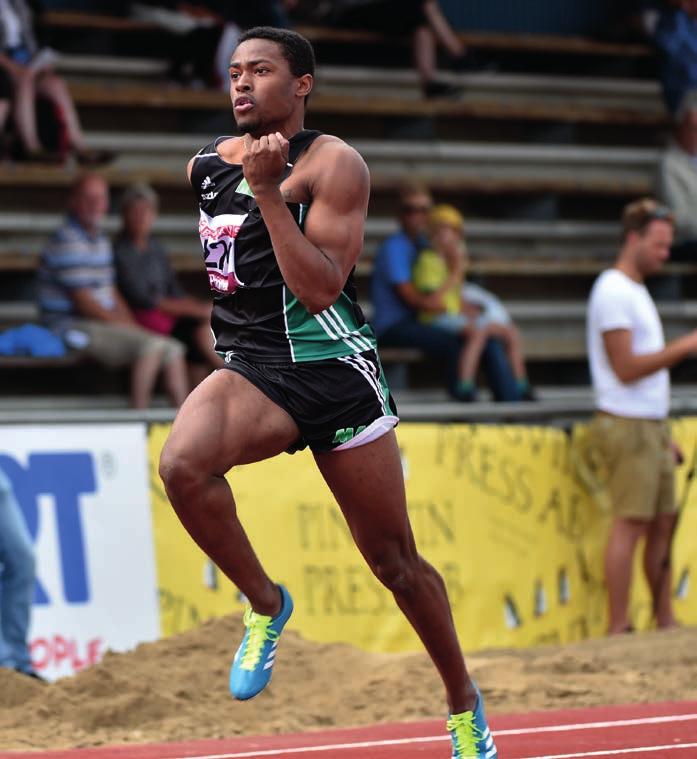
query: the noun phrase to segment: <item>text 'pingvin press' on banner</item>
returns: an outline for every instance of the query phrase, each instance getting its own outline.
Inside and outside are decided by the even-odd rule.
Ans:
[[[610,520],[604,491],[602,466],[595,466],[581,426],[569,433],[553,427],[415,424],[404,423],[398,429],[410,514],[420,552],[440,571],[446,583],[462,645],[466,650],[566,642],[604,634],[606,617],[602,557]],[[228,476],[243,524],[271,576],[291,589],[297,607],[290,625],[311,640],[349,642],[373,651],[419,651],[420,645],[389,594],[372,576],[353,544],[348,529],[309,453],[305,452],[235,469]],[[163,634],[186,630],[208,617],[242,610],[240,593],[195,546],[172,511],[156,472],[159,454],[169,427],[153,426],[150,432],[151,487]],[[673,588],[676,612],[681,622],[697,624],[697,607],[689,580],[697,571],[697,493],[685,488],[697,436],[697,419],[675,421],[673,433],[686,451],[687,462],[676,472],[678,497],[682,499],[683,515],[675,545]],[[637,565],[631,613],[639,629],[651,625],[651,605]],[[376,491],[366,509],[379,510],[385,494]]]

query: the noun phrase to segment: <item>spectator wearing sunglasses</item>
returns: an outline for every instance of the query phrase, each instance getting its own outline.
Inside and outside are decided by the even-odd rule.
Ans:
[[[406,183],[399,191],[399,215],[400,229],[382,243],[376,257],[372,280],[372,299],[374,310],[372,324],[381,347],[418,348],[430,358],[442,364],[447,388],[453,398],[460,400],[470,400],[461,396],[458,380],[458,364],[463,337],[431,324],[426,324],[418,318],[420,313],[430,312],[436,315],[446,312],[445,294],[461,279],[462,272],[453,272],[440,288],[430,293],[420,292],[413,283],[413,268],[420,251],[430,246],[427,235],[429,215],[433,205],[432,197],[426,187],[413,183]],[[495,399],[501,401],[520,400],[521,396],[503,345],[495,338],[487,342],[482,358],[482,365]]]

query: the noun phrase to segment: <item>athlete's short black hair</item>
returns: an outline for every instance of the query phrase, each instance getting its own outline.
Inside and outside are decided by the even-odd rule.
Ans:
[[[306,74],[315,75],[315,55],[312,45],[303,35],[291,30],[267,26],[257,26],[249,29],[242,33],[238,40],[238,44],[251,39],[265,39],[276,43],[281,47],[283,54],[289,65],[290,70],[294,77],[300,77]]]

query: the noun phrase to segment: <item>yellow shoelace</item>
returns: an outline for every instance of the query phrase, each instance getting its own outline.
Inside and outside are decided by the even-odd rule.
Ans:
[[[483,739],[483,733],[477,726],[474,721],[474,714],[471,710],[460,714],[452,715],[447,722],[447,729],[455,735],[457,752],[457,756],[463,759],[470,757],[476,757],[478,754],[478,748],[477,744]]]
[[[259,662],[265,642],[278,640],[279,636],[277,632],[270,628],[272,617],[261,615],[254,612],[251,607],[247,607],[244,616],[244,624],[248,631],[248,635],[244,652],[240,666],[243,670],[253,671]]]

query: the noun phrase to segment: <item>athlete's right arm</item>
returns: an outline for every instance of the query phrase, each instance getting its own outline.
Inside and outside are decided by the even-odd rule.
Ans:
[[[367,211],[370,183],[367,166],[355,150],[339,140],[330,140],[313,149],[308,175],[308,190],[312,200],[301,230],[291,215],[279,188],[279,177],[287,161],[287,141],[279,134],[272,134],[257,141],[245,134],[245,151],[242,161],[245,175],[253,192],[269,233],[277,262],[285,283],[299,301],[313,314],[321,312],[336,301],[362,249],[364,224]]]

